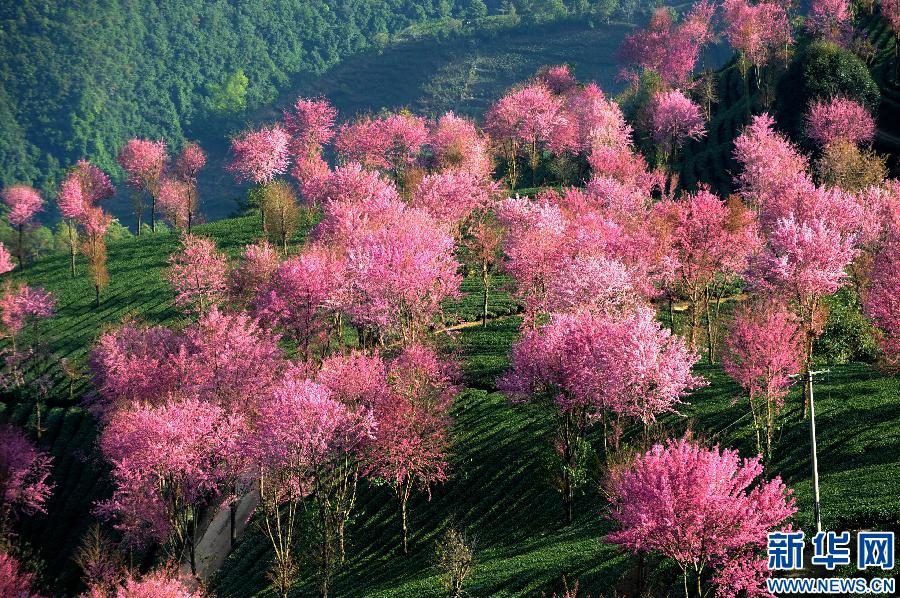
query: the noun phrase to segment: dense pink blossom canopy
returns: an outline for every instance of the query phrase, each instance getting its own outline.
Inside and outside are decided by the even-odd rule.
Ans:
[[[729,205],[706,189],[702,189],[694,194],[687,194],[677,201],[659,203],[654,207],[670,223],[669,238],[673,258],[677,261],[676,271],[683,283],[690,287],[699,288],[711,283],[717,276],[728,277],[743,273],[746,268],[750,254],[761,246],[756,223],[751,211],[746,209],[738,202]]]
[[[253,434],[243,449],[269,483],[278,484],[279,501],[294,501],[308,494],[310,483],[318,468],[326,467],[334,460],[348,454],[358,454],[372,441],[376,422],[367,408],[345,405],[332,398],[327,388],[312,381],[289,376],[261,403]]]
[[[215,306],[202,316],[195,325],[188,327],[184,332],[184,350],[187,354],[186,367],[188,375],[185,383],[195,395],[204,400],[220,404],[230,412],[252,411],[252,407],[257,399],[271,388],[285,365],[281,350],[278,345],[279,337],[260,326],[257,320],[242,312],[233,313],[221,311]]]
[[[101,410],[111,406],[128,405],[132,403],[160,402],[169,394],[179,389],[186,378],[186,356],[183,348],[184,340],[182,335],[175,331],[161,326],[141,327],[128,322],[119,327],[101,334],[89,358],[89,363],[94,385],[102,400]]]
[[[567,153],[574,155],[587,154],[600,149],[610,149],[616,151],[630,150],[632,129],[626,122],[620,108],[616,102],[607,99],[601,89],[594,82],[589,84],[566,95],[557,116],[553,119],[547,148],[556,155]]]
[[[32,593],[31,589],[34,579],[34,574],[25,571],[17,559],[4,550],[0,549],[0,596],[12,598],[37,598],[38,594]]]
[[[747,0],[725,0],[722,6],[726,25],[725,36],[734,49],[741,53],[753,65],[757,67],[764,66],[775,54],[777,50],[791,43],[792,35],[787,13],[784,4],[773,1],[751,3]]]
[[[61,184],[57,202],[61,212],[64,217],[78,220],[84,217],[86,210],[96,203],[113,196],[115,190],[108,176],[95,166],[86,161],[82,160],[77,163],[75,168],[66,176]]]
[[[513,140],[520,143],[535,144],[547,142],[550,138],[554,123],[561,105],[561,100],[553,95],[551,91],[544,85],[536,83],[509,92],[494,104],[485,116],[485,128],[495,140]]]
[[[150,572],[139,578],[131,574],[127,574],[121,585],[116,586],[112,595],[107,595],[99,588],[95,590],[96,594],[91,594],[90,598],[132,598],[203,598],[207,595],[200,590],[190,590],[190,581],[182,578],[177,572],[159,569]]]
[[[350,285],[350,313],[355,322],[387,331],[400,332],[412,330],[429,324],[440,311],[442,300],[458,295],[461,276],[457,273],[459,266],[454,255],[454,238],[422,210],[406,209],[399,219],[392,219],[379,228],[361,230],[351,238],[347,251],[347,274]]]
[[[801,342],[800,333],[795,316],[776,304],[768,304],[745,308],[739,311],[726,337],[723,369],[747,391],[752,399],[761,398],[774,402],[780,407],[789,388],[793,383],[789,376],[800,372]]]
[[[396,174],[405,168],[414,164],[428,140],[428,133],[424,119],[411,114],[401,113],[375,118],[365,117],[340,127],[335,140],[335,148],[344,162],[356,162],[367,168],[379,169]]]
[[[98,238],[102,238],[106,233],[113,220],[112,216],[103,211],[99,206],[92,206],[86,210],[80,221],[85,230],[88,235]]]
[[[749,589],[752,595],[766,595],[763,591],[764,566],[745,566],[758,560],[764,563],[768,532],[784,529],[786,522],[797,510],[790,492],[778,477],[770,481],[758,480],[764,470],[758,458],[742,460],[735,450],[701,447],[686,439],[656,445],[635,459],[631,465],[611,471],[607,483],[607,490],[611,498],[610,517],[619,528],[607,536],[608,540],[632,551],[656,552],[690,569],[711,566],[717,573],[715,580],[719,594],[736,597],[741,589]]]
[[[455,382],[460,375],[454,364],[442,359],[433,349],[416,344],[406,348],[391,364],[388,375],[392,391],[375,409],[377,424],[374,456],[371,474],[395,485],[414,482],[430,493],[430,485],[446,480],[449,467],[448,459],[450,446],[449,428],[451,421],[448,413],[457,389]]]
[[[370,355],[361,351],[352,351],[347,354],[334,354],[323,360],[315,380],[329,390],[332,398],[346,405],[360,406],[373,411],[383,405],[387,404],[393,400],[387,379],[387,365],[378,352]]]
[[[404,208],[395,185],[383,177],[380,173],[363,169],[359,164],[352,163],[337,168],[319,185],[315,196],[307,198],[323,206],[323,216],[313,233],[314,238],[337,247],[343,247],[358,229],[378,227],[381,223],[397,218]]]
[[[138,189],[147,191],[159,181],[165,171],[168,159],[165,141],[152,141],[141,139],[130,139],[118,154],[118,161],[120,165],[126,172],[128,184]]]
[[[701,378],[693,376],[690,370],[699,357],[689,351],[680,337],[673,336],[657,322],[651,309],[643,308],[622,317],[609,317],[588,312],[572,314],[554,314],[550,322],[539,329],[529,329],[512,350],[512,370],[501,382],[501,386],[516,396],[539,398],[548,392],[562,409],[587,408],[592,412],[607,411],[633,417],[645,423],[653,422],[660,413],[672,411],[689,390],[705,384]]]
[[[843,285],[847,278],[846,268],[855,256],[855,237],[842,234],[833,221],[823,218],[811,218],[801,221],[791,215],[777,221],[767,238],[766,246],[751,262],[750,279],[759,289],[774,292],[787,293],[789,297],[801,298],[831,294]]]
[[[24,185],[14,185],[4,188],[0,196],[9,209],[7,216],[9,223],[14,226],[21,226],[27,224],[34,217],[36,213],[43,210],[43,200],[38,192],[31,187]]]
[[[160,208],[169,220],[179,228],[186,228],[192,199],[191,195],[192,191],[191,183],[175,178],[164,178],[160,184],[158,201]]]
[[[414,207],[423,209],[438,222],[448,226],[450,230],[455,230],[467,219],[474,210],[488,206],[492,195],[496,193],[496,185],[465,170],[458,170],[439,174],[426,175],[413,192],[410,203]]]
[[[170,269],[167,277],[176,294],[175,301],[176,305],[185,307],[198,308],[202,311],[210,305],[218,303],[225,297],[227,289],[227,271],[228,265],[226,257],[217,250],[214,242],[209,239],[186,233],[182,238],[182,249],[169,258]]]
[[[263,322],[280,330],[305,348],[309,348],[311,343],[322,339],[327,327],[331,324],[328,318],[343,306],[346,285],[344,262],[327,248],[312,246],[299,255],[287,259],[278,266],[267,283],[262,286],[255,300],[255,312]]]
[[[687,139],[698,140],[706,135],[705,120],[699,106],[678,90],[658,93],[651,102],[651,132],[654,140],[662,146],[665,151],[670,152],[681,146]]]
[[[805,118],[806,126],[806,135],[820,146],[826,146],[836,140],[841,139],[860,146],[873,140],[875,133],[875,124],[874,120],[867,110],[859,103],[849,99],[837,97],[826,102],[817,100],[811,104]]]
[[[229,286],[231,295],[241,301],[245,302],[255,297],[271,279],[281,261],[281,254],[272,244],[265,240],[245,246],[238,266],[230,271],[229,278]]]
[[[115,521],[115,526],[130,542],[163,541],[170,536],[176,511],[190,505],[200,505],[215,497],[228,473],[225,466],[235,449],[245,423],[239,416],[226,411],[217,405],[191,398],[158,405],[136,405],[115,412],[100,437],[100,449],[113,466],[111,477],[115,486],[113,497],[98,504],[98,511]]]
[[[488,148],[488,141],[478,130],[473,122],[450,112],[441,116],[429,132],[429,144],[431,149],[433,166],[435,170],[442,172],[450,170],[462,170],[478,177],[489,177],[493,170]]]
[[[807,160],[787,138],[774,130],[774,120],[767,112],[753,117],[752,121],[736,139],[733,153],[735,160],[744,167],[737,177],[737,182],[741,192],[747,202],[752,205],[758,205],[774,200],[787,193],[789,189],[796,186],[798,178],[806,180]]]
[[[574,90],[579,85],[569,66],[565,64],[546,67],[537,75],[537,80],[548,88],[552,92],[557,95],[564,95]]]
[[[900,233],[900,229],[894,229],[888,240],[876,255],[872,271],[871,284],[864,297],[864,310],[883,333],[881,343],[886,362],[893,367],[900,366]]]
[[[657,9],[646,28],[626,37],[619,51],[620,58],[627,64],[643,70],[657,73],[668,85],[683,85],[688,81],[694,69],[702,47],[709,42],[713,33],[711,23],[715,8],[715,3],[704,0],[695,4],[680,24],[675,22],[670,8],[662,7]]]
[[[853,16],[851,4],[848,0],[811,0],[805,23],[806,28],[812,33],[820,36],[833,43],[844,45],[851,40],[853,33]]]
[[[0,319],[7,335],[13,336],[17,334],[28,324],[43,319],[52,318],[56,304],[56,299],[55,295],[40,288],[32,288],[26,285],[6,288],[0,300]]]
[[[232,162],[226,168],[234,173],[238,181],[247,181],[262,185],[270,183],[278,176],[287,171],[289,160],[289,148],[290,136],[280,125],[265,127],[255,131],[250,131],[231,139]]]
[[[23,432],[9,425],[2,425],[0,429],[0,488],[2,492],[3,510],[8,509],[16,514],[46,513],[46,502],[53,490],[55,484],[49,480],[52,458],[46,453],[37,449],[26,437]]]
[[[330,141],[334,135],[334,124],[337,117],[337,111],[325,98],[311,99],[299,97],[291,109],[283,112],[285,127],[291,138],[290,146],[292,154],[298,161],[317,154],[321,151],[321,147]]]
[[[13,261],[10,253],[3,243],[0,243],[0,274],[6,273],[14,269],[15,265]]]
[[[187,143],[182,150],[176,159],[175,164],[175,171],[182,180],[191,182],[196,180],[197,175],[206,163],[207,156],[203,149],[196,143]]]

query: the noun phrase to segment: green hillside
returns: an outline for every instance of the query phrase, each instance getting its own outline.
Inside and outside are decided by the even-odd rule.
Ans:
[[[412,33],[383,49],[361,52],[343,61],[319,76],[303,79],[282,92],[276,100],[233,121],[196,132],[200,143],[209,153],[209,163],[201,173],[199,184],[203,214],[212,221],[234,213],[245,190],[235,184],[233,176],[223,169],[228,159],[228,137],[231,131],[280,119],[283,109],[290,106],[298,96],[325,96],[335,105],[342,120],[358,114],[406,107],[425,116],[436,116],[448,110],[477,117],[510,86],[531,76],[543,65],[571,63],[580,79],[596,81],[613,96],[621,90],[616,52],[623,38],[634,26],[628,23],[578,19],[540,25],[523,24],[510,27],[505,20],[490,21],[470,31],[459,31],[451,27]],[[111,210],[125,223],[132,223],[130,199],[124,193],[111,204]]]
[[[471,595],[535,595],[560,589],[563,574],[594,594],[613,591],[635,564],[602,539],[604,502],[598,488],[591,488],[579,501],[575,526],[563,527],[560,501],[543,466],[549,454],[547,435],[553,425],[547,414],[534,407],[513,404],[494,390],[495,379],[506,369],[509,349],[520,325],[516,316],[496,319],[486,328],[464,328],[445,347],[461,355],[467,388],[456,400],[451,480],[438,487],[430,503],[415,497],[411,507],[412,543],[409,557],[398,554],[399,534],[394,499],[388,488],[362,485],[358,511],[349,531],[349,564],[336,578],[335,595],[419,596],[439,594],[433,563],[434,540],[452,520],[476,540],[478,564],[469,589]],[[15,276],[59,295],[58,315],[41,332],[53,351],[54,361],[46,366],[53,380],[40,444],[54,455],[57,490],[48,505],[49,515],[30,518],[22,535],[46,564],[40,579],[49,587],[69,593],[78,587],[78,573],[70,557],[91,520],[92,503],[110,492],[105,466],[95,450],[96,428],[91,416],[68,398],[68,384],[56,362],[61,357],[82,361],[97,332],[127,315],[152,323],[182,324],[163,276],[167,256],[178,247],[174,233],[111,243],[109,264],[112,282],[99,309],[91,307],[92,293],[80,264],[78,280],[70,280],[64,257],[44,260]],[[897,527],[900,505],[900,432],[894,423],[899,416],[900,380],[884,377],[867,365],[836,366],[816,390],[824,519],[830,528]],[[670,417],[664,422],[673,435],[690,428],[702,436],[750,453],[753,448],[750,425],[738,388],[714,366],[700,366],[699,371],[711,381],[710,386],[694,394],[680,411],[685,417]],[[796,491],[801,510],[797,522],[808,529],[811,521],[807,422],[801,419],[799,394],[794,391],[779,439],[778,460],[774,467]],[[254,530],[246,534],[215,580],[215,591],[222,596],[246,596],[265,591],[268,550],[261,535]],[[258,219],[249,216],[203,225],[198,231],[213,238],[232,256],[258,235]],[[25,426],[34,425],[34,404],[28,397],[6,397],[0,407],[0,418]],[[473,277],[463,287],[472,294],[448,309],[458,320],[476,318],[479,284]],[[491,315],[513,315],[517,307],[500,291],[491,299]],[[89,389],[86,378],[74,385],[77,398]],[[296,595],[310,595],[311,587],[302,585]],[[668,588],[665,572],[656,582]]]

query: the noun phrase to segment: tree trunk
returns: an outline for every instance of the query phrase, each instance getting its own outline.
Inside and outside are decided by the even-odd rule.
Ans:
[[[18,227],[18,259],[20,268],[24,268],[24,224],[19,224]]]
[[[73,223],[69,220],[66,221],[69,235],[70,251],[70,268],[71,278],[75,279],[76,273],[77,241],[75,235],[75,231]]]
[[[488,264],[487,260],[483,260],[482,263],[482,273],[481,273],[483,285],[482,323],[483,328],[487,326],[488,307],[489,291],[490,279],[488,271]]]
[[[188,213],[187,230],[188,234],[190,234],[192,230],[192,225],[193,211],[189,206]]]
[[[100,304],[100,287],[99,283],[94,285],[95,289],[95,299],[94,303],[96,308],[99,308]]]
[[[704,298],[706,319],[707,321],[707,339],[708,357],[710,364],[715,364],[715,354],[713,331],[713,323],[711,315],[710,302],[710,293],[708,284],[705,289]]]
[[[230,531],[230,548],[233,549],[236,541],[236,523],[237,503],[236,501],[232,501],[229,507]]]
[[[151,193],[151,230],[154,234],[156,231],[156,212],[155,208],[156,204],[156,194]]]
[[[404,555],[408,555],[408,517],[407,510],[408,494],[403,490],[403,495],[401,498],[401,509],[402,531],[402,546]]]
[[[192,517],[191,531],[190,534],[189,546],[190,562],[192,575],[197,576],[196,563],[196,546],[197,524],[197,513],[195,512]]]

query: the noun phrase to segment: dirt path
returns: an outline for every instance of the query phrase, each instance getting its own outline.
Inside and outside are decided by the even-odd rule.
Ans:
[[[232,548],[230,538],[230,510],[227,506],[217,512],[205,529],[197,546],[196,553],[197,576],[204,584],[226,560]],[[259,496],[257,491],[253,490],[240,500],[237,507],[235,533],[236,538],[240,538],[247,526],[251,517],[259,502]],[[187,578],[191,576],[189,556],[182,560],[181,569]]]

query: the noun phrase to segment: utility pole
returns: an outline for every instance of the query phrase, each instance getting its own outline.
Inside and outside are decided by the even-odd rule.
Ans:
[[[820,501],[819,480],[817,462],[817,449],[813,384],[813,378],[817,375],[829,373],[829,369],[824,370],[811,371],[806,374],[797,374],[789,377],[798,377],[808,385],[809,401],[810,427],[811,449],[811,462],[814,496],[814,515],[817,532],[822,532]]]

